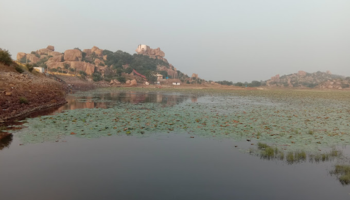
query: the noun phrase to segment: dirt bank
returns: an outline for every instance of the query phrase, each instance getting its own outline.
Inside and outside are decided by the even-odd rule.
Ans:
[[[67,84],[57,81],[35,71],[31,72],[25,70],[23,73],[18,73],[13,66],[7,66],[0,64],[0,122],[5,122],[29,113],[50,107],[60,105],[66,103],[65,96],[68,89]]]

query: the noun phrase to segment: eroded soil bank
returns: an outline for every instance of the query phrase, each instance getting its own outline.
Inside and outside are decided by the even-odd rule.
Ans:
[[[68,90],[68,86],[64,83],[45,76],[45,75],[33,71],[33,73],[26,71],[22,73],[18,73],[13,67],[9,66],[1,65],[0,70],[0,123],[8,121],[36,111],[50,107],[57,106],[66,103],[65,96]]]

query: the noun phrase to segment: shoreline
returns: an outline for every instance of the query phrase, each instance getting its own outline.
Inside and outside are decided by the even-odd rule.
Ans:
[[[29,115],[39,111],[54,107],[63,105],[67,103],[67,102],[64,98],[64,102],[55,103],[47,104],[46,104],[32,108],[23,110],[23,111],[16,114],[12,116],[1,118],[0,119],[0,124],[9,123],[17,119],[23,118]]]

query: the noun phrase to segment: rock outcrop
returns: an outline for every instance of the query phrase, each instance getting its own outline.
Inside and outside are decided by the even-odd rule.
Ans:
[[[39,55],[49,55],[50,52],[52,52],[52,50],[45,48],[44,49],[40,49],[36,51]]]
[[[307,73],[304,71],[298,71],[298,75],[301,76],[306,76]]]
[[[66,50],[64,53],[64,60],[67,61],[81,61],[82,59],[82,52],[80,50],[76,49],[69,49],[71,50]]]
[[[91,53],[95,53],[96,55],[100,57],[103,56],[103,50],[99,49],[98,47],[94,46],[93,48],[92,46]]]
[[[198,74],[193,73],[192,76],[192,78],[198,78]]]
[[[56,62],[62,62],[63,58],[63,55],[56,55],[54,56],[50,58],[49,57],[49,61]]]
[[[130,86],[137,86],[137,81],[134,79],[130,81]]]
[[[27,54],[26,57],[28,62],[32,63],[33,64],[37,63],[40,59],[41,58],[39,58],[34,54]]]
[[[26,57],[26,53],[22,52],[18,52],[20,53],[17,53],[17,61],[19,61],[24,58]]]
[[[65,62],[69,64],[71,68],[76,69],[77,72],[82,71],[84,71],[86,74],[91,75],[94,73],[95,67],[93,64],[85,62],[79,61],[73,61],[69,62]]]
[[[48,45],[47,48],[48,49],[52,51],[56,50],[55,49],[54,46],[50,45]]]

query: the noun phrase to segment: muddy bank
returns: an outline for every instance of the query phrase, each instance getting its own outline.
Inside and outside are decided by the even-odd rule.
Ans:
[[[65,98],[68,88],[67,84],[54,80],[42,74],[35,72],[31,73],[27,71],[19,73],[9,67],[8,70],[0,70],[0,122],[5,122],[14,119],[32,112],[35,112],[47,108],[64,104],[66,102]],[[5,69],[3,65],[1,69]]]

